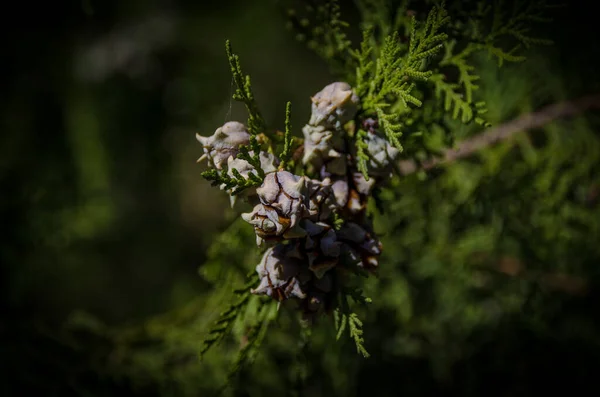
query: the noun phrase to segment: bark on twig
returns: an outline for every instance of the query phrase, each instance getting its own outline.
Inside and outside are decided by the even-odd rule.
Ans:
[[[559,272],[536,272],[528,271],[523,263],[519,259],[510,257],[501,257],[495,265],[496,270],[511,277],[517,277],[538,282],[542,286],[551,290],[564,292],[573,295],[586,295],[589,291],[589,283],[581,277],[571,275]]]
[[[417,163],[411,160],[407,160],[399,162],[399,168],[402,175],[407,175],[419,170],[429,170],[441,164],[448,163],[471,155],[482,149],[490,146],[500,141],[505,140],[520,132],[541,127],[554,120],[560,118],[573,116],[590,109],[600,109],[600,94],[592,94],[575,100],[567,101],[554,104],[547,106],[536,112],[526,114],[518,118],[493,128],[479,135],[459,143],[457,148],[451,149],[447,149],[441,158],[433,159],[425,162],[419,167]]]
[[[547,289],[553,291],[558,291],[569,294],[579,296],[584,296],[588,294],[592,288],[590,284],[587,280],[580,276],[563,273],[559,271],[550,272],[528,269],[526,265],[519,258],[508,256],[494,257],[488,254],[483,253],[474,255],[472,264],[485,269],[490,269],[510,277],[534,282]]]

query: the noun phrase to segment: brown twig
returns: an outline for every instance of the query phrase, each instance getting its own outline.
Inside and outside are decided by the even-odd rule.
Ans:
[[[558,291],[575,295],[584,295],[588,293],[590,288],[588,282],[581,277],[559,272],[538,272],[528,271],[523,263],[519,259],[510,257],[501,257],[495,265],[496,270],[511,277],[518,277],[538,282],[541,285],[551,290]]]
[[[419,167],[417,163],[411,160],[404,160],[399,163],[399,168],[402,175],[407,175],[419,170],[429,170],[441,164],[448,163],[471,155],[482,149],[490,146],[500,141],[505,140],[520,132],[541,127],[558,118],[574,116],[590,109],[600,109],[600,94],[593,94],[574,100],[561,102],[547,106],[536,112],[526,114],[518,118],[498,126],[472,138],[459,143],[457,148],[444,150],[442,158],[433,159],[425,162]]]
[[[572,275],[560,272],[547,272],[531,270],[518,258],[508,256],[496,257],[483,253],[472,256],[472,263],[498,272],[507,276],[535,282],[551,291],[558,291],[574,295],[584,296],[590,292],[591,286],[589,282],[580,276]]]

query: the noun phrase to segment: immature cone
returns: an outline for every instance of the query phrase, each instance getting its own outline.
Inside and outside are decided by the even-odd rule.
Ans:
[[[208,160],[209,165],[221,170],[230,157],[236,157],[239,151],[239,147],[243,145],[248,145],[250,141],[250,135],[243,124],[235,121],[230,121],[217,129],[213,135],[206,137],[196,134],[197,140],[203,145],[204,153],[198,161]]]
[[[360,267],[370,270],[377,268],[378,264],[378,258],[382,251],[382,245],[375,235],[368,230],[367,226],[360,225],[352,222],[348,222],[343,225],[341,229],[336,232],[338,240],[344,243],[342,249],[348,256],[350,260]]]
[[[349,196],[349,187],[346,178],[341,178],[333,180],[332,188],[337,208],[344,208],[348,202]]]
[[[256,270],[261,280],[259,287],[250,291],[254,294],[263,294],[271,297],[279,301],[282,301],[292,297],[303,299],[307,296],[302,290],[298,276],[302,268],[302,262],[301,257],[296,248],[292,245],[286,245],[280,244],[268,249],[263,256],[261,262],[257,265]]]
[[[351,176],[357,192],[365,196],[369,195],[378,183],[383,182],[386,178],[390,177],[393,168],[393,164],[397,157],[400,151],[389,143],[387,140],[382,137],[374,130],[368,132],[365,139],[367,146],[366,151],[369,158],[367,162],[367,172],[370,180],[366,180],[363,174],[359,172],[353,172]]]
[[[376,181],[373,176],[369,173],[370,179],[367,181],[364,176],[361,172],[353,172],[352,175],[352,179],[357,190],[359,194],[365,195],[369,195],[376,184]]]
[[[366,150],[369,155],[369,161],[367,162],[368,168],[368,174],[376,177],[379,176],[388,176],[392,170],[393,163],[400,152],[385,139],[376,133],[368,132],[365,141],[368,145]]]
[[[254,205],[252,211],[241,215],[244,220],[252,225],[259,245],[266,241],[271,243],[256,268],[261,281],[252,294],[266,295],[280,302],[292,298],[299,298],[301,311],[307,319],[314,320],[319,312],[331,311],[345,279],[338,277],[349,264],[373,270],[377,267],[382,246],[364,215],[367,200],[373,188],[388,176],[399,151],[379,134],[377,119],[362,120],[362,128],[368,132],[365,138],[368,174],[373,177],[368,181],[357,171],[356,154],[344,127],[355,118],[360,104],[359,98],[348,83],[336,82],[326,86],[312,97],[312,112],[309,122],[303,127],[304,143],[302,161],[309,176],[299,176],[284,170],[279,170],[281,161],[273,153],[259,152],[260,170],[253,159],[257,152],[249,151],[250,161],[238,158],[242,145],[249,149],[251,135],[242,123],[231,121],[218,128],[212,136],[195,135],[205,151],[199,161],[206,160],[213,170],[205,174],[207,179],[220,182],[222,191],[229,186]],[[232,200],[239,195],[227,190]],[[297,161],[298,152],[294,152],[293,159]],[[262,182],[259,187],[250,187]]]
[[[349,84],[342,82],[335,82],[325,87],[311,98],[312,104],[312,113],[309,123],[303,128],[304,142],[303,164],[312,164],[316,171],[323,173],[323,176],[345,175],[347,166],[346,161],[343,125],[354,118],[358,109],[359,98],[352,90]]]
[[[339,260],[341,244],[337,239],[336,234],[331,226],[322,222],[314,223],[308,220],[304,222],[308,235],[306,241],[305,248],[308,256],[309,268],[315,275],[319,279],[323,278],[327,271],[336,266]]]
[[[346,123],[354,118],[358,109],[359,99],[357,95],[353,92],[351,87],[348,83],[342,82],[335,82],[328,85],[311,98],[312,104],[312,112],[309,124],[313,126],[317,126],[321,125],[327,129],[340,129]]]
[[[346,159],[343,153],[344,149],[344,140],[341,132],[334,130],[328,130],[323,126],[313,126],[309,124],[303,127],[304,141],[304,154],[302,160],[303,164],[312,164],[319,172],[324,166],[326,173],[337,175],[346,175]]]
[[[261,202],[254,207],[253,212],[241,214],[243,219],[254,226],[257,237],[257,244],[261,244],[263,239],[275,240],[285,238],[292,238],[304,236],[306,232],[299,227],[298,223],[306,209],[305,203],[306,191],[305,179],[285,171],[278,171],[266,175],[262,185],[255,190]]]
[[[305,204],[306,211],[305,216],[313,221],[317,221],[326,220],[331,215],[332,211],[337,205],[336,198],[329,179],[322,181],[315,180],[304,177],[306,182],[307,194],[307,200]]]
[[[333,288],[333,281],[330,273],[326,273],[323,278],[314,280],[312,283],[306,285],[305,289],[306,297],[302,302],[303,314],[304,320],[310,323],[314,322],[317,314],[327,307],[329,302],[331,303],[331,292]]]

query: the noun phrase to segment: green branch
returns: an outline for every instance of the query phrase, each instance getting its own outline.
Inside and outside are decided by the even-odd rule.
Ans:
[[[289,10],[289,25],[299,33],[295,37],[300,41],[306,42],[307,46],[329,63],[334,73],[346,81],[350,81],[353,67],[354,67],[354,60],[351,54],[352,44],[345,32],[349,24],[342,19],[338,0],[327,0],[325,3],[315,7],[311,5],[306,6],[308,17],[299,16],[296,10]]]
[[[227,39],[226,44],[226,51],[231,70],[236,86],[236,90],[233,95],[233,99],[244,103],[247,109],[249,116],[247,124],[248,126],[248,130],[253,136],[266,131],[266,124],[257,106],[251,87],[250,76],[243,74],[238,55],[233,54],[230,42]]]
[[[292,148],[294,141],[291,130],[291,102],[288,101],[286,105],[285,131],[284,136],[284,143],[282,151],[279,157],[281,161],[280,169],[285,170],[289,165],[289,161],[291,160],[292,152]]]
[[[225,311],[220,314],[219,318],[209,332],[209,336],[203,341],[203,346],[199,354],[201,359],[210,348],[219,344],[222,340],[231,330],[235,321],[240,315],[246,307],[251,296],[250,289],[257,284],[259,280],[258,275],[253,270],[248,276],[248,282],[241,288],[233,292],[237,298],[235,302],[230,305]]]
[[[276,319],[278,311],[277,308],[277,303],[272,300],[265,299],[261,301],[258,311],[246,336],[246,340],[245,344],[240,351],[227,376],[228,384],[239,374],[241,370],[253,363],[271,324]]]
[[[427,81],[433,73],[431,70],[422,70],[427,60],[438,53],[447,37],[446,33],[440,32],[441,28],[450,21],[443,4],[432,8],[425,22],[421,27],[413,16],[408,49],[400,42],[398,32],[394,32],[385,39],[379,56],[371,73],[367,73],[368,64],[367,57],[369,53],[367,35],[364,36],[360,51],[357,55],[360,61],[357,79],[362,82],[368,79],[370,83],[368,89],[359,89],[366,92],[362,100],[364,114],[377,114],[382,128],[390,142],[401,151],[403,149],[400,140],[402,133],[402,124],[400,120],[400,114],[410,111],[409,104],[419,107],[423,102],[411,93],[416,85],[416,81]],[[394,109],[391,113],[385,111]]]
[[[362,294],[362,290],[352,289],[354,290],[343,289],[339,295],[338,308],[335,309],[334,314],[334,324],[337,332],[336,339],[339,340],[347,327],[349,331],[349,335],[354,341],[358,352],[366,358],[370,357],[370,355],[365,348],[362,328],[363,324],[356,313],[352,312],[350,309],[348,301],[348,296],[352,297],[355,302],[366,304],[371,302],[371,299],[363,296]]]

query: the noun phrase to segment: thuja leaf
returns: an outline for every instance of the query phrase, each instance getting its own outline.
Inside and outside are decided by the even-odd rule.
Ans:
[[[258,352],[267,333],[268,329],[272,322],[276,319],[278,311],[276,302],[272,300],[261,300],[258,312],[253,320],[248,332],[246,336],[246,340],[245,344],[240,351],[228,374],[228,382],[231,382],[239,373],[245,367],[253,363]]]
[[[336,308],[334,312],[334,317],[336,332],[337,330],[336,336],[336,340],[339,340],[343,334],[344,331],[347,324],[347,318],[346,314],[342,313],[339,308]]]
[[[236,85],[236,89],[233,95],[233,99],[242,102],[246,107],[249,116],[247,124],[248,130],[253,136],[266,131],[266,123],[257,106],[251,86],[250,76],[244,74],[241,67],[239,56],[233,53],[229,39],[226,42],[226,51],[234,81]]]
[[[369,90],[369,82],[373,67],[373,62],[372,55],[373,49],[371,42],[373,36],[373,32],[372,28],[368,28],[363,31],[363,38],[360,46],[360,50],[354,50],[352,53],[359,65],[356,67],[355,90],[359,98],[364,98]]]
[[[480,48],[488,50],[489,54],[496,57],[500,67],[504,61],[511,62],[519,62],[524,60],[525,56],[516,54],[521,47],[527,48],[533,45],[549,45],[553,42],[547,39],[534,37],[529,35],[530,26],[532,21],[541,22],[548,22],[552,20],[547,17],[547,11],[559,5],[551,4],[545,0],[532,0],[526,1],[516,2],[509,13],[507,5],[501,1],[495,1],[492,8],[493,16],[492,24],[489,32]],[[498,43],[507,37],[511,37],[519,43],[510,50],[501,47]]]
[[[255,135],[251,135],[250,138],[249,146],[240,146],[237,158],[242,159],[246,161],[252,165],[258,174],[260,181],[264,180],[265,174],[261,164],[260,157],[261,148],[257,138]],[[249,153],[252,152],[252,155]]]
[[[362,303],[366,303],[370,302],[370,298],[362,297],[362,290],[352,290],[344,289],[339,293],[338,300],[338,306],[334,312],[334,321],[337,332],[336,337],[339,341],[339,339],[347,327],[349,331],[349,335],[354,341],[358,352],[366,358],[371,357],[364,346],[363,330],[362,328],[363,324],[356,313],[352,312],[350,309],[348,301],[348,296],[352,297],[355,301]]]
[[[453,120],[457,118],[461,115],[461,121],[466,123],[473,119],[473,110],[469,102],[465,100],[462,93],[458,91],[459,84],[446,82],[444,75],[438,74],[433,77],[432,81],[434,84],[436,98],[444,100],[444,111],[451,111]]]
[[[402,129],[403,125],[399,120],[399,115],[395,114],[387,114],[381,107],[377,107],[376,112],[381,126],[387,138],[394,146],[400,150],[404,149],[403,148],[399,139],[402,135]]]
[[[209,334],[203,342],[203,346],[199,354],[201,359],[207,351],[214,346],[218,345],[226,335],[230,332],[235,321],[245,309],[251,296],[250,290],[259,280],[257,273],[253,271],[248,274],[246,284],[242,287],[236,290],[234,290],[235,298],[234,302],[229,305],[226,310],[222,312],[217,320],[209,332]]]
[[[355,145],[356,145],[357,155],[356,162],[357,160],[357,168],[363,175],[368,182],[369,179],[367,165],[367,161],[369,160],[369,156],[367,151],[368,145],[365,141],[366,136],[367,132],[361,129],[357,130]]]
[[[359,303],[365,305],[371,303],[372,303],[372,299],[364,295],[362,289],[354,288],[352,288],[347,292],[350,297],[357,303]]]
[[[339,212],[338,213],[337,211],[333,213],[333,224],[334,230],[339,231],[345,222],[343,217],[341,216]]]
[[[286,107],[285,129],[284,136],[284,143],[282,151],[279,157],[281,161],[280,169],[284,170],[288,169],[285,167],[289,166],[292,154],[292,148],[294,141],[291,130],[291,102],[287,102]]]
[[[354,340],[356,345],[357,351],[366,358],[370,357],[370,355],[367,351],[364,346],[363,330],[362,329],[363,324],[356,313],[351,313],[348,318],[348,324],[350,335]]]
[[[408,48],[401,42],[397,30],[386,37],[383,44],[379,55],[369,76],[369,86],[362,98],[362,114],[377,114],[379,122],[387,138],[397,149],[402,150],[402,146],[399,139],[402,134],[403,123],[400,119],[408,114],[412,105],[418,107],[422,106],[422,101],[413,94],[417,81],[427,81],[433,74],[433,70],[423,70],[426,60],[437,54],[448,36],[440,30],[450,21],[443,3],[438,6],[434,6],[428,15],[425,23],[419,24],[413,16]],[[367,37],[365,35],[361,49],[357,56],[361,59],[368,50],[366,49]],[[368,73],[359,67],[357,79],[363,81]]]
[[[295,10],[289,10],[289,25],[299,33],[295,37],[300,41],[306,42],[307,46],[329,63],[334,74],[346,81],[351,81],[355,61],[351,55],[352,45],[344,30],[350,25],[342,19],[338,0],[321,0],[308,2],[316,4],[306,6],[307,16],[303,17]]]
[[[465,94],[465,99],[467,103],[471,103],[473,100],[473,91],[479,89],[479,86],[475,82],[480,79],[480,76],[474,74],[475,66],[468,63],[467,58],[475,51],[476,47],[471,43],[458,53],[453,53],[456,46],[456,40],[452,40],[445,43],[445,54],[443,58],[440,62],[440,66],[453,66],[458,70],[459,76],[459,84],[462,84]]]
[[[248,178],[244,178],[237,169],[233,168],[231,170],[233,177],[229,175],[227,169],[220,171],[213,169],[208,170],[201,173],[201,176],[210,181],[212,186],[219,186],[224,190],[229,191],[232,196],[238,195],[246,189],[252,187],[260,186],[264,178],[264,172],[260,166],[260,159],[256,159],[255,156],[251,156],[248,154],[246,148],[246,156],[242,156],[242,158],[251,160],[250,162],[255,168],[256,173],[252,171],[248,173]],[[258,167],[254,166],[258,161]]]

